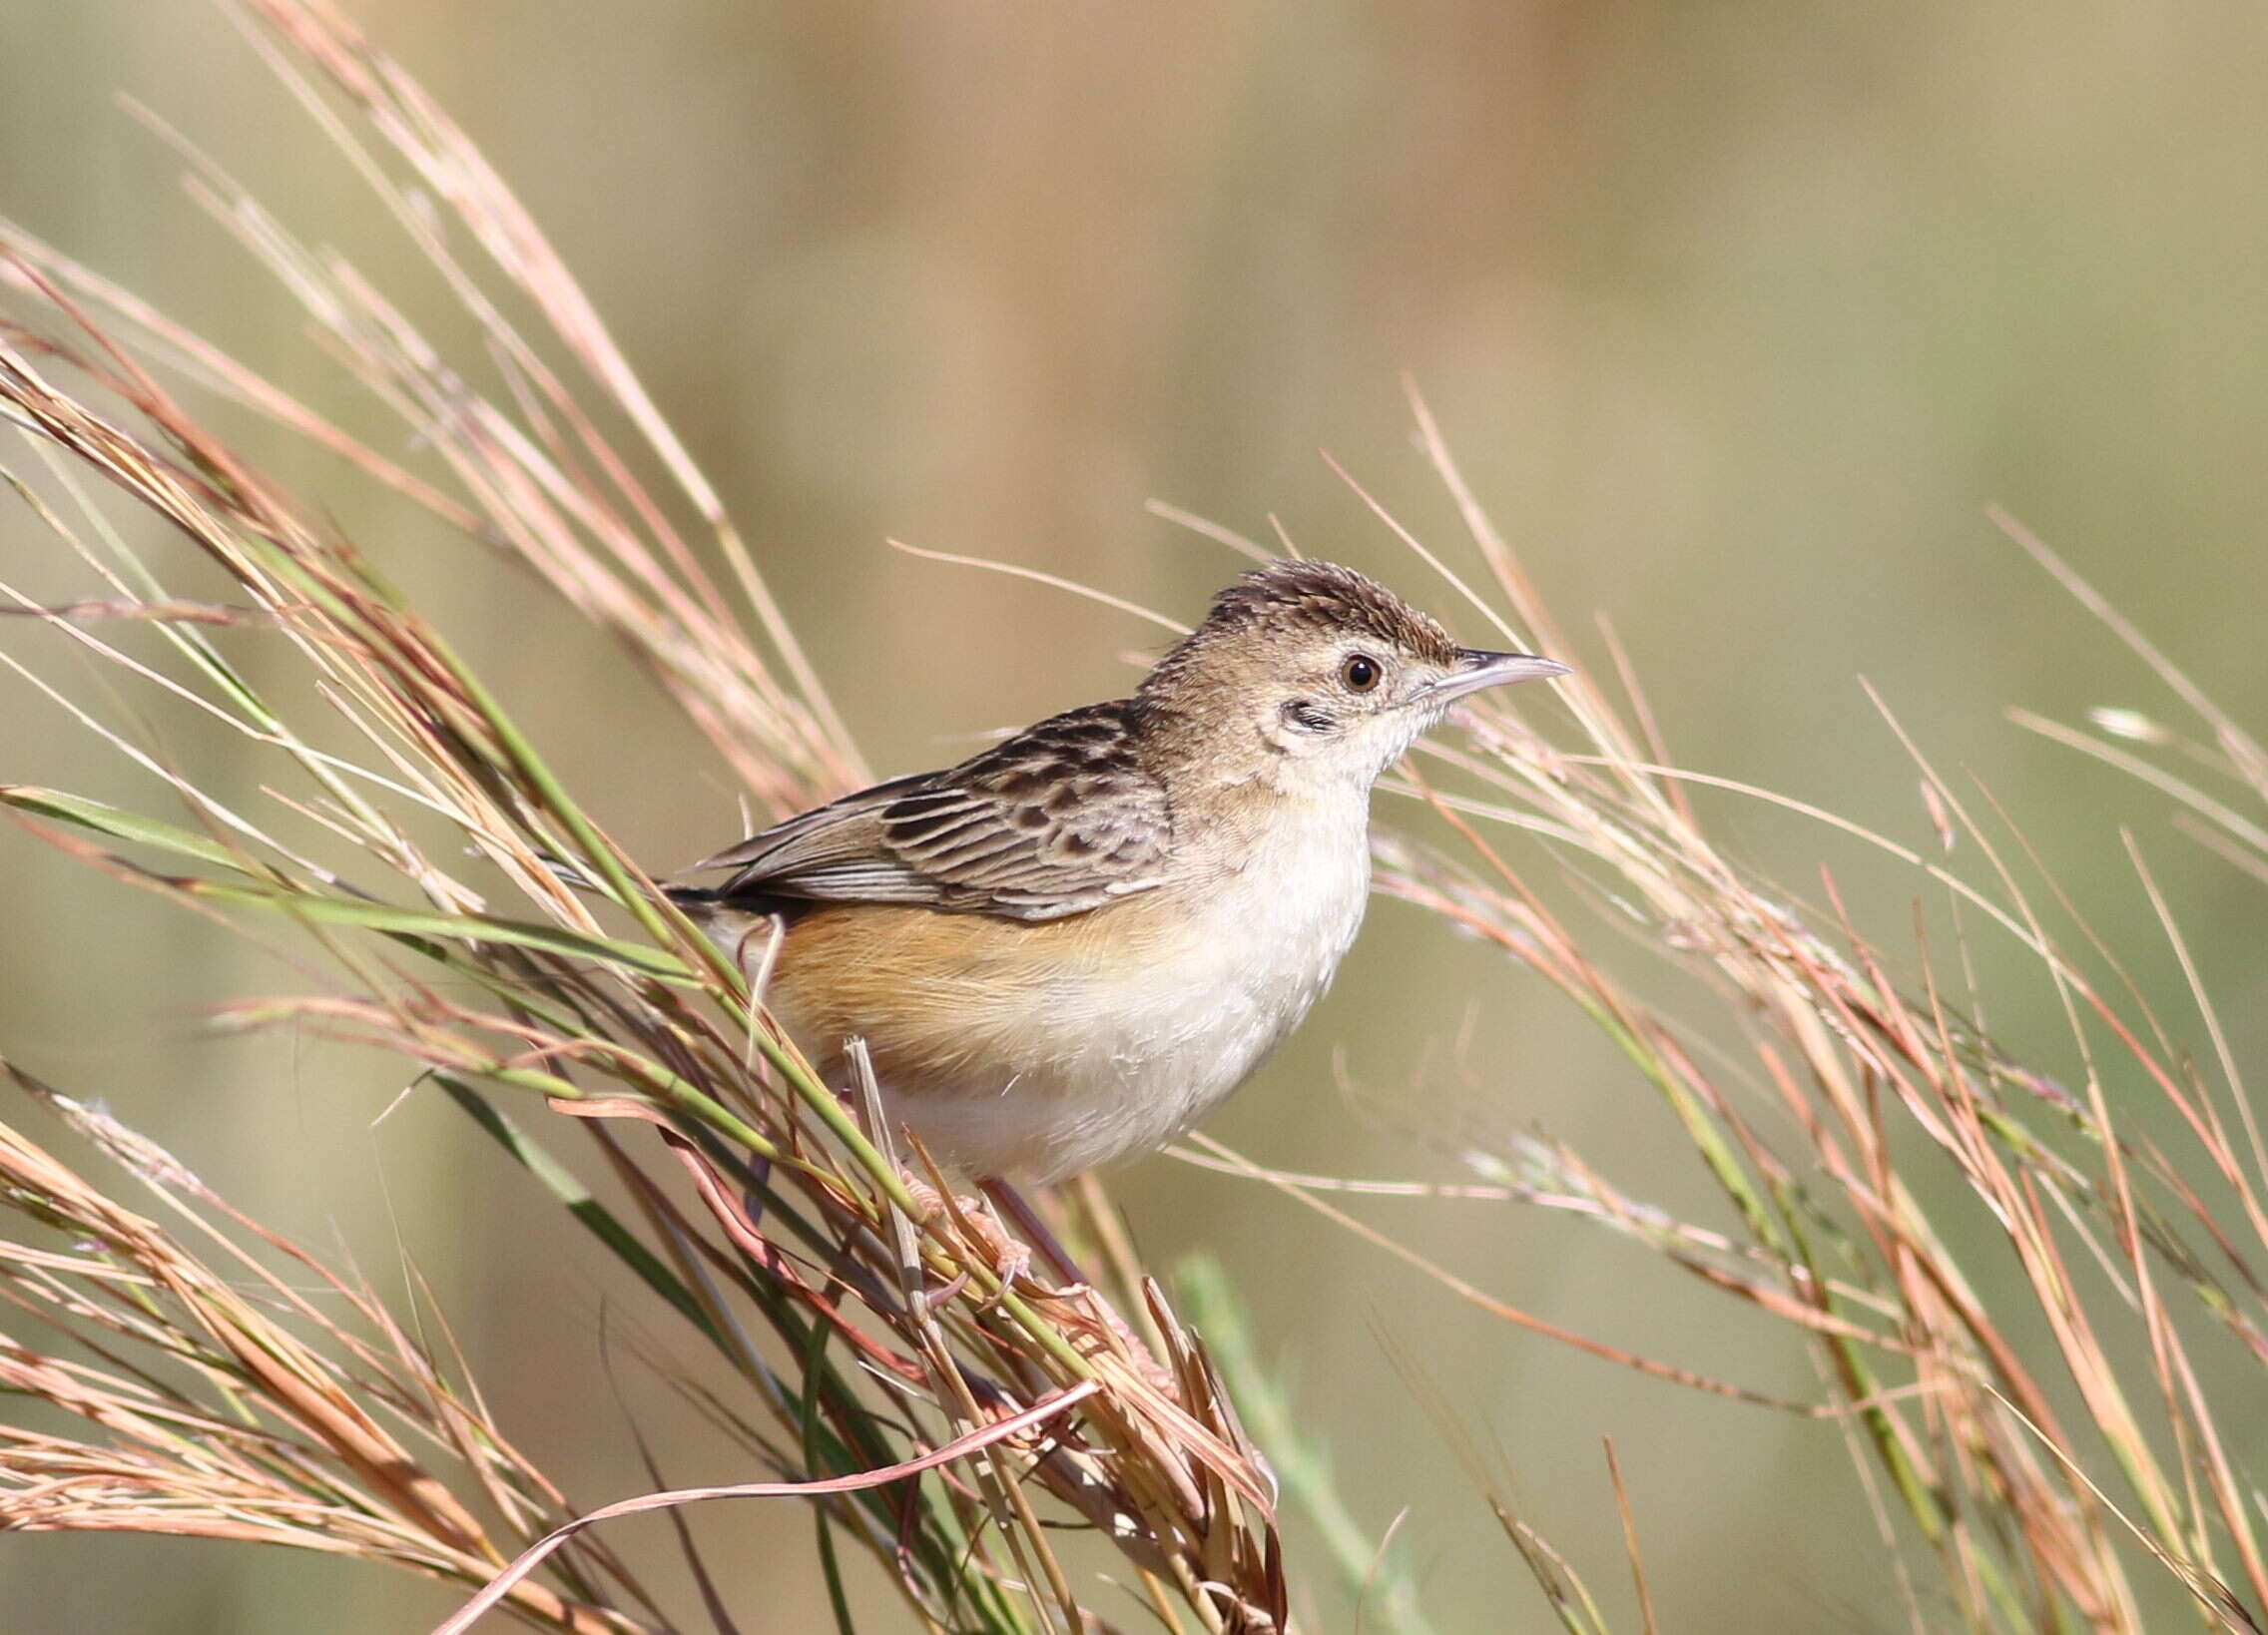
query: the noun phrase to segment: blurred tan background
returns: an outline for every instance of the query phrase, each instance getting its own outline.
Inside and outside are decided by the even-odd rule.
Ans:
[[[2268,104],[2261,20],[2243,6],[1527,4],[919,5],[357,0],[353,10],[463,121],[546,226],[738,518],[879,772],[957,759],[970,735],[1123,689],[1148,627],[1041,588],[894,555],[883,537],[1027,562],[1190,616],[1238,561],[1142,510],[1153,495],[1258,534],[1275,511],[1299,541],[1457,610],[1318,461],[1328,447],[1425,536],[1452,543],[1454,516],[1411,449],[1401,371],[1420,381],[1481,493],[1573,629],[1606,612],[1637,659],[1678,759],[1927,837],[1913,775],[1856,686],[1873,678],[1942,765],[1982,768],[2185,1031],[2195,1033],[2113,833],[2135,822],[2245,1048],[2268,1045],[2259,891],[2171,834],[2158,802],[2002,723],[2000,707],[2164,706],[2146,676],[1982,520],[1998,501],[2050,539],[2230,707],[2259,727],[2268,570]],[[1620,1447],[1665,1627],[1683,1631],[1903,1628],[1835,1429],[1674,1392],[1487,1323],[1249,1185],[1151,1160],[1119,1186],[1152,1259],[1220,1255],[1374,1533],[1394,1521],[1440,1630],[1541,1629],[1549,1618],[1376,1337],[1395,1329],[1482,1442],[1502,1448],[1532,1519],[1626,1607],[1601,1435]],[[292,1040],[209,1040],[199,1007],[304,979],[241,942],[98,881],[20,834],[0,833],[0,1047],[79,1094],[101,1095],[233,1195],[398,1287],[404,1258],[429,1274],[508,1425],[586,1503],[642,1488],[624,1424],[654,1427],[673,1481],[736,1475],[651,1391],[618,1402],[600,1366],[598,1264],[444,1106],[418,1100],[374,1126],[400,1079],[385,1062]],[[263,275],[181,196],[176,158],[112,101],[123,90],[197,138],[308,236],[395,271],[403,252],[217,8],[188,0],[0,0],[0,210],[367,427]],[[1446,1162],[1345,1105],[1330,1066],[1448,1125],[1569,1138],[1636,1194],[1706,1211],[1707,1193],[1645,1093],[1552,994],[1409,909],[1382,903],[1331,1001],[1213,1129],[1263,1161],[1351,1174],[1448,1176]],[[436,613],[613,828],[666,866],[731,836],[734,796],[694,743],[570,616],[301,450],[246,424],[244,441],[323,499]],[[228,1547],[0,1537],[0,1626],[10,1631],[396,1631],[426,1627],[448,1597],[374,1570]],[[1508,1300],[1616,1343],[1792,1395],[1812,1384],[1786,1339],[1615,1242],[1533,1213],[1380,1203],[1367,1212]],[[786,1505],[704,1517],[702,1534],[776,1598],[752,1630],[822,1628],[807,1514]],[[14,682],[1,682],[0,776],[149,801],[150,788]],[[1895,938],[1914,882],[1791,819],[1722,803],[1751,857],[1807,888],[1826,856]],[[1983,948],[2007,1032],[2053,1044],[2052,997]],[[19,513],[0,510],[0,564],[31,584],[73,584]],[[240,749],[188,729],[178,745],[227,786]],[[60,679],[85,681],[54,646],[0,631]],[[1349,1627],[1350,1602],[1324,1594],[1317,1628]]]

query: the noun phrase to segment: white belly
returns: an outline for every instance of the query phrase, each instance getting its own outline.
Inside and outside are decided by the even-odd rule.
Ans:
[[[1187,927],[1134,967],[1068,977],[1041,1004],[985,1033],[1015,1038],[1012,1058],[975,1077],[964,1070],[949,1081],[882,1087],[886,1106],[940,1156],[975,1175],[1050,1180],[1154,1150],[1177,1138],[1239,1086],[1293,1030],[1327,988],[1360,927],[1369,889],[1367,828],[1359,825],[1274,846],[1183,903]]]

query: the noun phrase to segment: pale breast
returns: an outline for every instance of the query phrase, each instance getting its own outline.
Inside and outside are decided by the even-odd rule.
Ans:
[[[825,1069],[840,1074],[841,1040],[853,1033],[868,1040],[887,1105],[940,1157],[978,1176],[1011,1175],[1044,1181],[1168,1143],[1236,1088],[1294,1028],[1325,990],[1361,924],[1369,878],[1366,828],[1343,818],[1309,827],[1272,823],[1268,841],[1197,877],[1073,918],[1035,924],[906,908],[847,904],[807,913],[789,930],[769,997],[776,1011]]]

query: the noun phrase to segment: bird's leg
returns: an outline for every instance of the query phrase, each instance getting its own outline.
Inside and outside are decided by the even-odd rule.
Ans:
[[[1010,1232],[984,1195],[948,1195],[937,1187],[915,1176],[908,1166],[899,1165],[904,1184],[925,1216],[942,1212],[993,1253],[1003,1292],[1020,1280],[1028,1279],[1033,1261],[1033,1251]]]
[[[948,1195],[942,1188],[943,1177],[929,1154],[909,1129],[903,1132],[917,1159],[936,1184],[922,1178],[895,1152],[868,1048],[862,1037],[846,1037],[844,1048],[867,1131],[896,1163],[899,1174],[924,1217],[941,1212],[992,1252],[1003,1296],[1020,1280],[1029,1278],[1033,1251],[1011,1233],[985,1197]],[[938,1303],[958,1291],[958,1279],[940,1295],[930,1298]],[[1041,1226],[1038,1233],[1052,1247],[1053,1241]]]
[[[1007,1181],[995,1178],[979,1182],[979,1189],[1004,1221],[1012,1222],[1028,1241],[1036,1246],[1054,1272],[1073,1288],[1088,1287],[1088,1281],[1074,1261],[1030,1203]]]
[[[1161,1362],[1140,1335],[1088,1279],[1027,1199],[1009,1183],[996,1179],[978,1183],[985,1196],[1033,1242],[1056,1273],[1067,1280],[1070,1287],[1052,1292],[1060,1298],[1082,1293],[1092,1296],[1087,1304],[1117,1338],[1143,1377],[1170,1398],[1178,1398],[1179,1384],[1171,1369]]]
[[[842,1048],[852,1079],[850,1091],[866,1133],[895,1167],[922,1220],[942,1214],[992,1251],[1003,1295],[1019,1278],[1027,1275],[1031,1262],[1030,1250],[1014,1240],[978,1198],[950,1196],[942,1187],[943,1177],[925,1149],[909,1130],[902,1132],[920,1163],[937,1184],[923,1178],[897,1151],[884,1110],[868,1046],[862,1037],[847,1035]],[[957,1293],[968,1275],[964,1272],[939,1293],[924,1297],[935,1307]]]

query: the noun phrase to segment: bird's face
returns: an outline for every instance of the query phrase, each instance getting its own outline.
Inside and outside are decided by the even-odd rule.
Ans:
[[[1248,574],[1218,598],[1204,625],[1159,664],[1143,694],[1184,722],[1206,722],[1202,738],[1223,783],[1260,777],[1285,788],[1366,790],[1457,701],[1484,687],[1563,674],[1567,667],[1546,658],[1457,647],[1439,624],[1353,570],[1326,563],[1294,560]]]
[[[1455,701],[1486,687],[1565,674],[1566,665],[1523,654],[1472,649],[1418,650],[1359,630],[1332,637],[1316,631],[1279,647],[1255,689],[1255,724],[1278,755],[1300,764],[1306,780],[1370,786],[1412,748],[1419,736],[1437,724]]]

